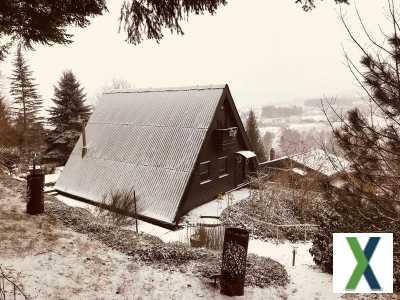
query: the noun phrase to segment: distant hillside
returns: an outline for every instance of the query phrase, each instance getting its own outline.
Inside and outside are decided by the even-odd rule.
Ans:
[[[298,106],[279,106],[269,105],[267,106],[263,106],[262,108],[261,117],[264,118],[271,118],[286,117],[297,116],[302,115],[303,111],[303,108]]]
[[[361,100],[359,98],[351,97],[339,97],[341,98],[329,99],[320,99],[322,98],[304,100],[304,106],[312,107],[316,107],[320,108],[321,107],[321,103],[323,104],[334,103],[335,105],[343,107],[353,106],[358,102]]]

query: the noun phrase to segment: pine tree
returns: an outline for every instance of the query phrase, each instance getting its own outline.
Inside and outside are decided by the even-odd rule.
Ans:
[[[372,106],[370,114],[364,114],[357,108],[352,110],[344,117],[337,113],[342,122],[341,126],[332,126],[334,135],[346,158],[352,166],[345,174],[346,183],[341,189],[326,186],[327,206],[325,212],[320,211],[315,215],[321,229],[314,237],[311,252],[316,263],[322,266],[326,270],[332,272],[332,232],[393,232],[394,243],[393,247],[397,250],[400,245],[400,107],[400,57],[399,14],[393,1],[388,1],[388,9],[393,32],[384,34],[385,41],[381,44],[377,44],[373,39],[369,48],[357,41],[342,17],[343,22],[351,38],[361,51],[362,55],[359,66],[346,56],[349,68],[367,95]],[[394,257],[394,289],[400,292],[400,256],[398,252]],[[361,24],[365,31],[365,27],[360,17]]]
[[[54,0],[14,0],[12,1],[2,1],[0,7],[1,22],[0,31],[0,60],[4,57],[14,41],[21,40],[30,48],[35,42],[46,45],[59,44],[68,44],[72,42],[73,35],[67,31],[68,26],[87,27],[90,23],[90,18],[102,15],[108,11],[105,0],[84,0],[76,1]],[[166,28],[179,34],[184,34],[180,23],[187,20],[190,14],[202,14],[206,13],[215,14],[218,8],[226,4],[227,0],[179,0],[175,1],[157,0],[124,0],[121,6],[119,20],[121,29],[127,32],[127,41],[136,44],[141,42],[144,37],[160,41]],[[306,11],[315,8],[317,0],[287,0],[300,4]],[[337,3],[349,3],[349,0],[333,0]],[[4,40],[9,42],[1,43]]]
[[[42,98],[38,95],[32,74],[33,74],[22,52],[22,46],[18,45],[15,59],[13,63],[14,69],[11,77],[10,78],[10,92],[14,99],[12,107],[12,112],[16,125],[17,133],[19,141],[19,146],[23,156],[27,155],[29,151],[39,151],[41,136],[43,129],[41,122],[40,111],[42,107]]]
[[[0,166],[6,167],[11,174],[15,166],[19,161],[19,157],[18,153],[15,148],[16,142],[14,128],[11,123],[10,111],[4,96],[0,95]]]
[[[272,148],[275,135],[273,132],[267,131],[263,134],[262,140],[265,152],[268,153],[269,153]],[[271,159],[270,157],[269,159]]]
[[[257,156],[258,160],[262,162],[266,160],[266,157],[264,148],[260,135],[255,114],[253,110],[250,110],[249,115],[246,121],[246,131],[252,147]]]
[[[12,130],[10,116],[9,110],[6,104],[4,96],[0,95],[0,149],[1,147],[10,146],[12,143]]]
[[[54,87],[54,97],[53,99],[54,105],[49,111],[49,123],[55,128],[51,132],[48,139],[49,147],[48,146],[47,157],[48,159],[60,164],[65,164],[72,150],[80,135],[82,128],[82,123],[88,121],[91,111],[91,107],[85,104],[86,96],[83,91],[83,90],[72,71],[65,71],[62,75],[57,86]]]

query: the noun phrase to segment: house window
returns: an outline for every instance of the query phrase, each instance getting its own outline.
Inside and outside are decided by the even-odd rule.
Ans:
[[[226,156],[218,158],[218,168],[219,176],[227,175],[228,173],[228,160]]]
[[[199,165],[199,169],[200,181],[201,183],[206,182],[211,180],[210,171],[211,162],[209,161],[204,161],[206,162],[201,162]]]

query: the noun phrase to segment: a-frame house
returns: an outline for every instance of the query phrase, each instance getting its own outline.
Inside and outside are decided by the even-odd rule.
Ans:
[[[169,228],[175,227],[182,216],[192,209],[212,200],[219,194],[233,189],[245,183],[248,173],[254,170],[257,163],[231,95],[228,85],[138,90],[117,90],[104,94],[95,109],[85,129],[86,145],[81,137],[77,143],[56,185],[56,190],[60,193],[94,204],[101,202],[104,196],[116,191],[135,190],[141,219]]]

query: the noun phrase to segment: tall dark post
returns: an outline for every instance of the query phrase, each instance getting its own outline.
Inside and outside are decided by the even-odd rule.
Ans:
[[[86,155],[87,151],[86,138],[85,126],[86,127],[85,121],[82,121],[82,156],[81,154],[82,158]]]
[[[292,266],[295,266],[295,261],[296,251],[296,247],[293,247],[292,254]]]
[[[33,215],[40,214],[44,212],[44,182],[45,177],[41,170],[42,169],[36,170],[36,160],[34,157],[33,163],[33,167],[31,173],[27,177],[27,213]]]
[[[134,203],[135,217],[135,221],[136,231],[137,235],[139,233],[138,230],[138,225],[137,210],[136,195],[135,191],[133,191],[134,193]]]
[[[221,294],[232,296],[242,296],[244,293],[244,288],[246,268],[247,251],[248,249],[249,233],[247,230],[238,228],[226,228],[225,232],[223,249],[221,273]]]

